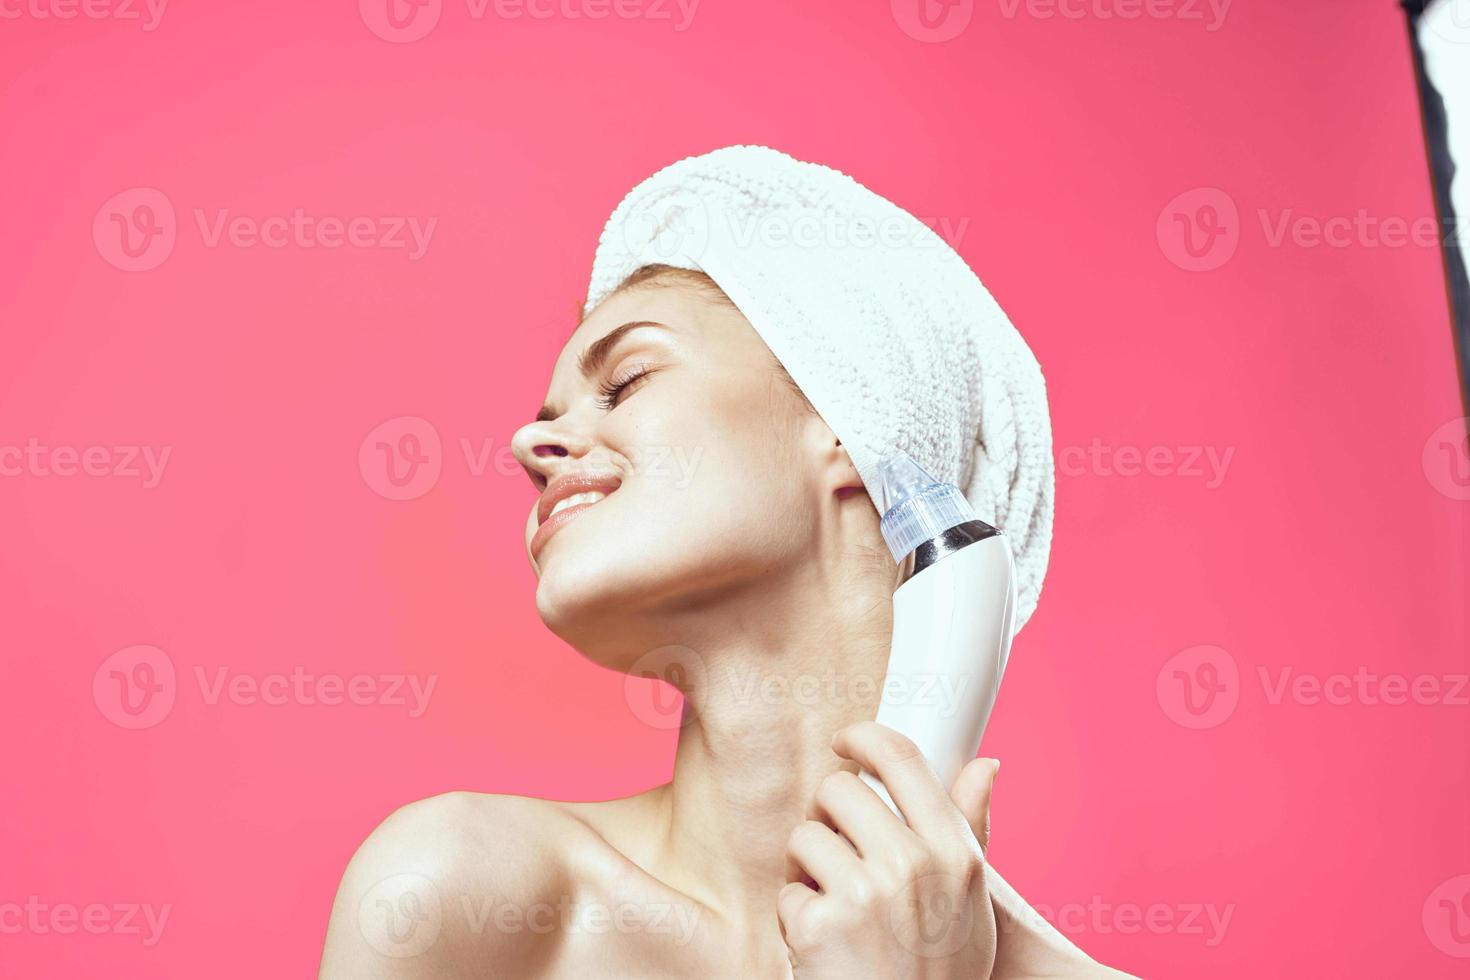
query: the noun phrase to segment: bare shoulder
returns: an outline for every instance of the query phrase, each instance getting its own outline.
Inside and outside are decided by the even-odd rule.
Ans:
[[[483,976],[488,965],[512,975],[534,976],[545,972],[557,953],[555,932],[505,927],[495,919],[549,901],[574,887],[572,866],[575,849],[596,847],[596,834],[564,804],[525,797],[451,792],[410,804],[390,814],[366,839],[348,864],[333,904],[321,966],[322,980],[335,978],[411,980],[422,977]]]

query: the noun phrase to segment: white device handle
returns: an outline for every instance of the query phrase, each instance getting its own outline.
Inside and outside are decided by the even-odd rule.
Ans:
[[[948,790],[965,764],[976,758],[1009,656],[1015,604],[1014,569],[1010,548],[1003,534],[995,534],[948,553],[910,577],[895,590],[892,642],[883,694],[876,720],[906,735],[915,742]],[[879,781],[865,770],[861,776],[895,812],[901,812]]]

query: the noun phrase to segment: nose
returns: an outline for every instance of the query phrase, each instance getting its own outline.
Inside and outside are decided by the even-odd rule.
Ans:
[[[590,438],[576,430],[564,416],[558,420],[533,422],[521,427],[514,435],[511,442],[513,454],[538,490],[544,489],[550,480],[569,463],[586,455],[592,444]]]

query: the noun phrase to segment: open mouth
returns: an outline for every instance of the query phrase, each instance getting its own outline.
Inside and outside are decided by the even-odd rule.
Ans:
[[[621,482],[617,477],[567,474],[553,480],[543,492],[537,506],[538,526],[528,546],[534,559],[554,533],[585,511],[599,503],[618,488]]]
[[[571,507],[594,504],[608,495],[604,492],[598,491],[589,491],[571,495],[556,502],[551,511],[549,516],[554,516]]]

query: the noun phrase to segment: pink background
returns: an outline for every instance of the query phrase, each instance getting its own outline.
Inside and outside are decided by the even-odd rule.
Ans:
[[[622,679],[588,665],[539,625],[519,536],[533,490],[505,455],[509,434],[539,406],[552,357],[570,328],[601,222],[625,190],[665,162],[731,142],[764,142],[845,169],[923,217],[940,219],[1028,337],[1048,374],[1059,457],[1056,547],[1040,611],[1021,636],[985,751],[1005,760],[995,811],[995,864],[1095,956],[1145,976],[1464,976],[1470,942],[1470,706],[1450,704],[1467,656],[1467,469],[1438,251],[1356,230],[1335,245],[1269,237],[1281,216],[1414,221],[1432,213],[1405,30],[1391,0],[1237,1],[1224,15],[1109,17],[1110,0],[1088,0],[1066,18],[1040,2],[960,4],[943,43],[916,26],[913,3],[703,1],[683,31],[676,6],[633,5],[642,17],[514,19],[445,0],[426,37],[398,44],[374,2],[170,4],[152,31],[136,20],[44,17],[65,0],[32,0],[0,29],[0,260],[0,447],[104,447],[91,475],[11,457],[0,487],[1,693],[0,902],[109,908],[103,935],[0,926],[0,976],[296,977],[314,972],[334,886],[355,845],[398,804],[453,789],[588,799],[632,792],[668,778],[674,737],[631,712]],[[202,214],[438,219],[426,252],[292,240],[280,248],[207,241]],[[436,683],[428,708],[209,695],[197,676],[262,678],[299,668],[321,678],[408,673]],[[438,433],[413,498],[400,501],[366,437],[382,422],[395,443],[413,416]],[[1440,685],[1439,703],[1383,704],[1399,692],[1356,681],[1339,705],[1276,689],[1284,669],[1321,680],[1362,671]],[[139,644],[163,650],[152,717],[128,715],[110,673],[147,680],[134,663],[104,660]],[[159,203],[154,251],[129,261],[111,217]],[[120,927],[124,903],[171,907],[157,943]],[[171,452],[156,486],[124,464],[126,445]],[[1201,259],[1184,248],[1181,221],[1224,229]]]

